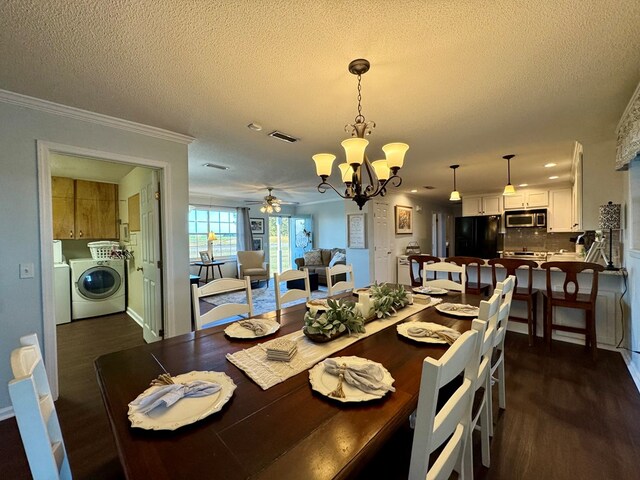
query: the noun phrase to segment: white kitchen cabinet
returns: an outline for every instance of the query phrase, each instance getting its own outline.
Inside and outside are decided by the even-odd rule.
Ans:
[[[564,188],[549,191],[549,207],[547,211],[547,231],[552,233],[565,232],[573,232],[573,219],[574,217],[572,205],[572,188]]]
[[[504,210],[508,210],[513,209],[517,210],[521,209],[540,208],[548,207],[549,201],[549,192],[546,190],[537,191],[539,190],[522,190],[516,192],[516,194],[508,196],[505,196],[503,200]]]
[[[463,216],[498,215],[502,213],[501,202],[501,195],[497,194],[492,195],[472,196],[464,196],[462,208]]]

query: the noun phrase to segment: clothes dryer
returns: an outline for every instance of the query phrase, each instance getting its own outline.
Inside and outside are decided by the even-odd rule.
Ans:
[[[71,259],[69,263],[71,271],[72,320],[76,320],[91,317],[121,312],[125,310],[125,264],[123,259],[104,260],[88,259]]]

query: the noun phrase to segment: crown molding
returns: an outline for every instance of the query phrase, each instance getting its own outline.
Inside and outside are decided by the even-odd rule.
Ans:
[[[193,142],[195,138],[188,135],[178,133],[159,128],[80,109],[0,89],[0,102],[21,106],[53,114],[132,132],[187,145]]]

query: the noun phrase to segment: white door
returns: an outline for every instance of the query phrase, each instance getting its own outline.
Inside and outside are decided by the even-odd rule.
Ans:
[[[150,171],[144,186],[140,193],[140,205],[142,248],[142,259],[141,266],[143,273],[143,306],[144,310],[143,325],[143,336],[146,343],[154,342],[162,339],[163,320],[162,309],[162,283],[160,237],[158,233],[159,223],[159,188],[158,175],[156,171]]]
[[[374,277],[376,282],[380,283],[393,281],[390,275],[390,265],[391,253],[389,243],[388,204],[379,202],[374,202],[374,250],[375,254]]]

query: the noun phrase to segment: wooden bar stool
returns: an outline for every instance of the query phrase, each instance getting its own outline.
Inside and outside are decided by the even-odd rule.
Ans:
[[[491,287],[491,285],[487,283],[480,283],[481,275],[481,267],[484,263],[483,259],[475,257],[459,256],[452,256],[454,257],[449,257],[444,260],[446,262],[453,263],[459,266],[466,266],[466,292],[469,293],[487,296]],[[469,281],[469,271],[476,270],[476,281]],[[473,265],[476,267],[472,269]]]
[[[423,286],[423,268],[425,263],[431,264],[432,263],[436,263],[441,261],[441,259],[437,257],[429,255],[408,255],[409,268],[411,281],[411,287],[419,287]],[[417,262],[417,277],[414,275],[413,262]]]
[[[597,346],[595,314],[598,286],[598,273],[604,270],[603,266],[598,264],[585,262],[545,262],[540,267],[546,269],[546,289],[543,293],[545,336],[549,350],[551,348],[552,330],[558,330],[585,334],[585,346],[590,347],[594,361],[597,354]],[[585,310],[585,328],[567,326],[553,323],[553,307],[559,307],[576,308]],[[579,292],[578,274],[585,271],[593,271],[593,277],[590,294]],[[556,269],[564,273],[563,290],[558,292],[552,290],[551,275],[552,269]]]
[[[508,319],[521,323],[526,323],[528,326],[529,347],[533,345],[537,335],[536,331],[537,317],[538,289],[531,288],[533,281],[532,276],[533,268],[537,268],[537,263],[531,260],[522,259],[501,258],[497,258],[487,261],[492,268],[492,281],[494,289],[498,281],[496,271],[498,267],[504,268],[506,272],[505,278],[511,275],[515,276],[515,287],[512,299],[527,302],[527,318],[511,316]],[[518,281],[516,273],[517,268],[527,271],[527,284],[518,286]]]

